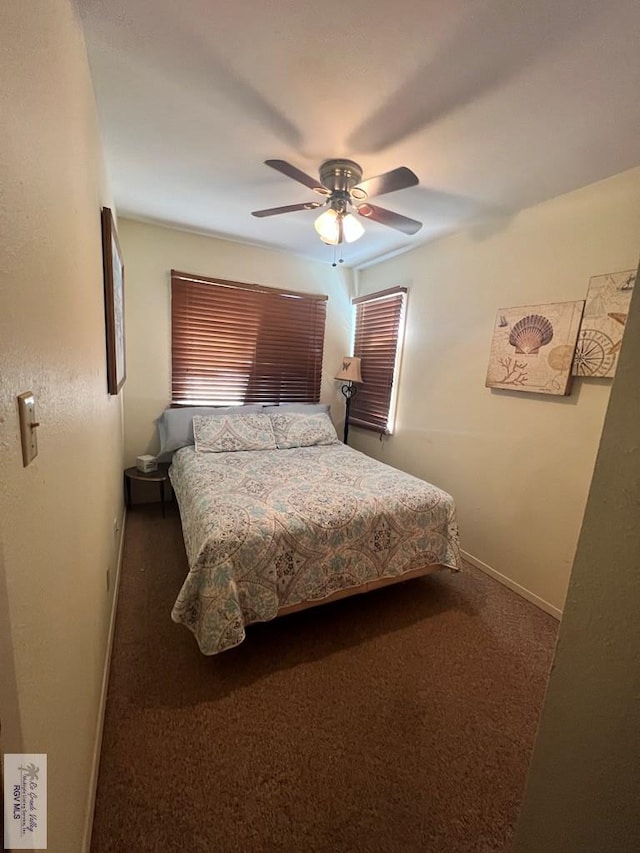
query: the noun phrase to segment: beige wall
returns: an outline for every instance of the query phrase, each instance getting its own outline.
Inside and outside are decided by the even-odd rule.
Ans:
[[[49,853],[80,852],[90,810],[93,762],[113,591],[106,588],[106,567],[114,574],[119,544],[113,521],[122,522],[122,414],[120,398],[110,398],[106,391],[104,314],[99,209],[108,200],[94,102],[82,34],[69,0],[1,4],[0,21],[2,45],[0,105],[2,119],[0,223],[0,596],[0,711],[3,751],[48,753]],[[36,395],[39,455],[29,467],[23,468],[15,396],[29,389]]]
[[[171,355],[170,308],[170,269],[174,269],[197,274],[310,292],[321,292],[329,295],[323,369],[322,400],[332,404],[332,414],[338,425],[344,410],[338,384],[332,380],[342,357],[349,350],[350,332],[348,271],[274,251],[120,218],[119,231],[121,245],[126,261],[127,382],[124,391],[125,427],[125,452],[127,464],[135,464],[135,457],[146,452],[156,453],[158,449],[156,430],[153,421],[170,402],[170,365]]]
[[[640,821],[638,811],[640,784],[640,586],[640,487],[640,292],[635,292],[604,428],[567,597],[567,601],[513,853],[600,853],[606,851],[625,853],[640,850]]]
[[[610,389],[610,380],[576,380],[571,396],[563,398],[486,389],[484,385],[493,323],[499,307],[584,299],[591,275],[637,267],[640,244],[640,168],[534,207],[477,232],[470,230],[413,251],[359,272],[359,293],[367,293],[394,285],[409,286],[407,334],[399,387],[399,405],[396,434],[381,444],[376,435],[355,428],[349,437],[354,446],[451,491],[457,502],[463,549],[513,585],[556,613],[562,608]]]

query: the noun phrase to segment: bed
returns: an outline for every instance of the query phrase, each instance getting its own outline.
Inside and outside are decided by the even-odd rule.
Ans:
[[[173,620],[191,629],[203,654],[217,654],[244,641],[246,625],[445,568],[456,571],[461,567],[454,501],[449,494],[432,485],[375,460],[337,441],[326,444],[246,450],[231,449],[205,453],[200,445],[183,447],[174,454],[169,473],[180,511],[189,570],[171,613]]]

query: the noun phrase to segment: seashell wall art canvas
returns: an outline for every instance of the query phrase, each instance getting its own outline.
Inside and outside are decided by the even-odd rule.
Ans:
[[[573,365],[573,374],[586,377],[613,377],[616,369],[619,349],[621,344],[636,276],[636,270],[628,270],[620,272],[601,275],[591,277]]]
[[[499,309],[495,320],[485,387],[555,395],[566,395],[570,393],[572,370],[577,338],[584,307],[584,301],[567,302]]]

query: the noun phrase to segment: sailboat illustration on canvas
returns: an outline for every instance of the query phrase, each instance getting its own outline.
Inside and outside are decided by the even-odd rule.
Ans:
[[[622,284],[620,288],[621,291],[628,291],[633,290],[634,285],[636,276],[635,272],[629,275]]]

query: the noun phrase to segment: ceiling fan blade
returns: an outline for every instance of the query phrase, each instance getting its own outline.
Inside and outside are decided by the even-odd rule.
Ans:
[[[308,202],[297,204],[289,205],[267,209],[260,210],[252,212],[252,215],[258,217],[264,217],[291,212],[303,210],[311,210],[323,206],[323,202]]]
[[[395,229],[408,235],[412,235],[418,232],[422,228],[422,223],[418,221],[378,206],[367,203],[363,203],[356,208],[359,215]]]
[[[323,191],[324,189],[318,179],[315,179],[283,160],[274,159],[265,161],[265,164],[273,168],[286,176],[291,178],[297,181],[311,189],[317,191]]]
[[[363,190],[370,197],[385,194],[417,185],[419,181],[418,177],[408,167],[399,167],[395,169],[363,181],[354,188]]]

